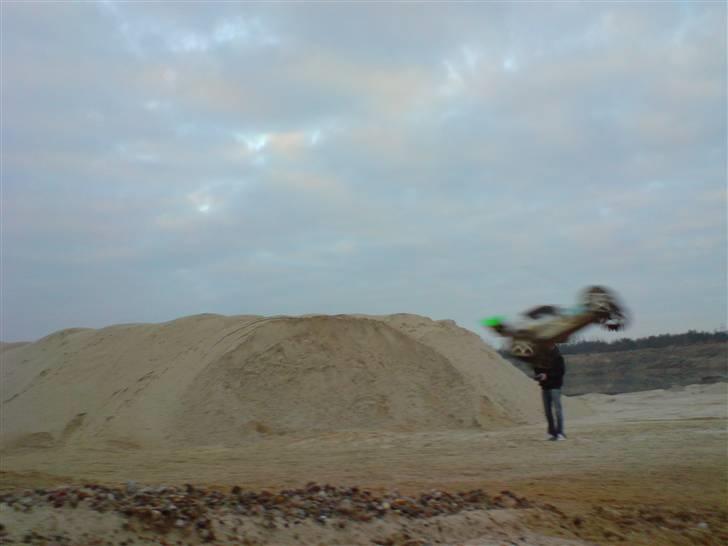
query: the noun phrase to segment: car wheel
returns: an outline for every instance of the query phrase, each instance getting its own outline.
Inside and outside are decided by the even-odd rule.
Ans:
[[[525,359],[532,358],[535,354],[535,348],[531,342],[520,340],[518,340],[513,342],[510,349],[510,353],[515,357]]]
[[[606,313],[607,314],[612,312],[616,306],[614,298],[607,289],[598,286],[594,286],[585,290],[582,299],[582,304],[588,311],[602,314]]]

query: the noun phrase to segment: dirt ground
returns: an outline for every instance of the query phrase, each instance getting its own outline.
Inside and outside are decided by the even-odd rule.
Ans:
[[[407,538],[390,543],[515,544],[724,544],[728,539],[728,432],[726,384],[612,396],[590,395],[582,397],[595,411],[595,416],[567,421],[568,441],[546,442],[544,427],[531,425],[492,431],[469,430],[420,433],[344,433],[267,437],[237,448],[203,448],[173,451],[138,451],[124,446],[102,445],[89,449],[25,449],[2,453],[1,491],[75,483],[123,484],[131,480],[148,485],[195,484],[226,489],[235,485],[252,490],[302,487],[309,482],[365,487],[375,491],[395,491],[403,495],[432,490],[460,491],[480,488],[494,495],[505,489],[532,502],[530,509],[503,511],[501,515],[472,513],[467,525],[459,514],[442,523],[452,531],[435,533],[421,524],[409,524]],[[373,522],[356,535],[309,529],[306,543],[377,543]],[[14,526],[27,529],[31,521],[7,510],[0,512],[0,520],[7,530]],[[280,534],[258,536],[256,540],[270,544],[299,542],[281,530]],[[390,528],[393,537],[404,522]]]

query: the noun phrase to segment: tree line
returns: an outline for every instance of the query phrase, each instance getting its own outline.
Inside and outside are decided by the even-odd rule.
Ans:
[[[718,330],[711,332],[688,330],[687,332],[678,334],[662,334],[633,339],[627,337],[607,342],[600,340],[581,340],[577,339],[568,343],[560,345],[559,348],[562,354],[572,354],[595,353],[625,351],[652,348],[662,348],[670,346],[682,346],[714,342],[723,342],[728,341],[728,330]]]

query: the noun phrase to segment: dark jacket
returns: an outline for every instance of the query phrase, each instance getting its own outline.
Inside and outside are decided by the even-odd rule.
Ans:
[[[549,366],[541,365],[534,368],[534,374],[536,376],[542,373],[546,374],[546,379],[538,382],[542,389],[560,389],[563,384],[563,378],[565,374],[565,368],[564,359],[557,347],[555,347],[548,356],[549,362]]]

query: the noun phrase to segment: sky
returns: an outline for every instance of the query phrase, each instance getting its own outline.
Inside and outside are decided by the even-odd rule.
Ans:
[[[582,287],[599,283],[617,291],[633,318],[624,334],[583,333],[584,337],[605,339],[725,328],[727,319],[726,10],[725,2],[336,2],[19,2],[2,0],[2,187],[0,340],[34,340],[63,328],[164,321],[199,313],[280,315],[360,313],[414,313],[449,320],[484,335],[478,320],[493,313],[513,318],[535,304],[574,304]]]

